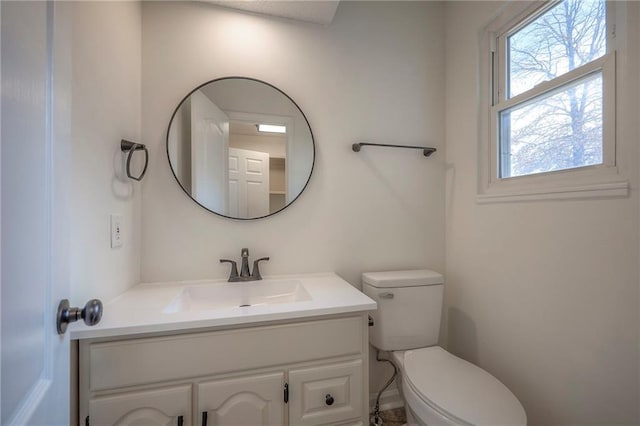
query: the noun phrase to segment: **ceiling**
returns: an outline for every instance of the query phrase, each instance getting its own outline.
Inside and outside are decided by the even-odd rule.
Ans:
[[[205,2],[233,9],[285,18],[324,25],[328,25],[332,22],[340,0],[324,0],[320,1],[316,0],[282,1],[276,0],[246,0],[242,1],[232,0],[200,0]]]

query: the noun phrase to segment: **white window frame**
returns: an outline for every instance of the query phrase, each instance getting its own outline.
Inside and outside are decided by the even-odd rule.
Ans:
[[[617,9],[622,6],[607,1],[607,53],[602,57],[549,81],[544,82],[510,99],[506,99],[507,57],[507,38],[521,28],[555,5],[558,2],[510,2],[500,14],[481,34],[480,47],[481,56],[480,82],[480,140],[478,202],[495,202],[617,196],[628,196],[629,183],[619,174],[616,145],[616,43],[619,36],[616,32]],[[499,118],[500,112],[518,105],[522,105],[542,95],[561,90],[567,85],[598,71],[602,71],[603,87],[603,164],[593,165],[527,175],[500,178],[500,161]]]

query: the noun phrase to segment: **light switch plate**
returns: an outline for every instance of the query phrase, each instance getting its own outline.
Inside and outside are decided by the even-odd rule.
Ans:
[[[116,248],[122,246],[122,216],[120,215],[113,214],[110,216],[111,220],[111,248]]]

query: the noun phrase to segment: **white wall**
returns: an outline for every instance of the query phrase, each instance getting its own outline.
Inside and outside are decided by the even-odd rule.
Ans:
[[[252,256],[271,256],[261,269],[264,275],[326,271],[334,271],[358,287],[362,271],[428,267],[442,272],[444,268],[444,119],[443,6],[437,2],[341,2],[333,23],[328,27],[239,13],[205,4],[177,2],[143,3],[142,124],[145,141],[151,148],[151,162],[143,192],[142,281],[153,281],[228,277],[228,266],[217,263],[219,258],[239,258],[240,248],[249,246]],[[183,96],[201,83],[219,77],[240,75],[252,77],[271,83],[289,95],[305,113],[315,135],[317,155],[314,172],[307,189],[293,205],[271,218],[253,221],[237,221],[218,217],[197,206],[181,191],[170,172],[165,152],[166,131],[172,112]],[[439,152],[427,160],[419,151],[365,148],[358,154],[351,151],[351,144],[362,140],[436,146]],[[384,382],[374,365],[370,388],[376,389]]]
[[[478,44],[480,30],[489,23],[502,4],[485,2],[451,2],[446,5],[446,131],[447,138],[446,233],[446,293],[445,314],[447,318],[448,348],[453,352],[487,369],[505,383],[523,403],[531,425],[574,424],[638,424],[638,273],[639,239],[637,122],[638,98],[638,8],[630,6],[626,21],[633,24],[627,42],[635,48],[619,52],[618,63],[620,73],[618,115],[619,166],[631,184],[631,194],[628,198],[549,201],[479,205],[475,199],[477,186]]]
[[[356,154],[349,147],[357,140],[416,144],[429,143],[443,150],[443,64],[442,11],[440,3],[385,3],[343,2],[332,25],[327,27],[244,14],[201,3],[165,2],[144,2],[143,9],[142,115],[143,133],[151,151],[151,162],[143,193],[142,281],[156,281],[227,277],[228,266],[217,263],[219,258],[238,258],[241,247],[249,247],[253,256],[270,255],[271,261],[264,265],[263,274],[335,271],[357,286],[361,271],[421,267],[444,269],[444,151],[427,160],[419,152],[371,148]],[[171,174],[165,152],[166,129],[173,110],[184,95],[198,85],[216,77],[246,75],[274,84],[294,99],[309,118],[318,147],[314,173],[306,192],[290,207],[274,217],[255,221],[238,221],[218,217],[197,206],[181,190]]]
[[[140,185],[123,177],[122,158],[119,145],[121,139],[141,141],[141,8],[138,2],[75,2],[73,22],[72,153],[73,163],[71,251],[71,302],[82,307],[89,298],[100,298],[105,302],[140,281]],[[123,218],[123,247],[110,249],[110,213],[120,214]]]

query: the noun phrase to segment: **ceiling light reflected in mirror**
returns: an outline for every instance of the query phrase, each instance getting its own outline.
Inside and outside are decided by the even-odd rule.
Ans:
[[[257,127],[258,131],[261,132],[273,133],[286,134],[286,126],[281,125],[263,124],[258,124]]]

